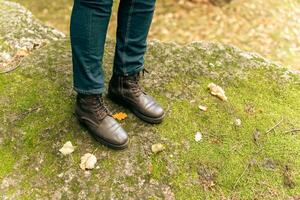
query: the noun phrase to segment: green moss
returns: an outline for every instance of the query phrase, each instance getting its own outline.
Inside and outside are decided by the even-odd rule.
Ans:
[[[236,195],[244,199],[249,199],[255,196],[267,196],[267,192],[270,188],[283,198],[289,195],[296,195],[300,188],[289,189],[284,186],[282,172],[284,165],[288,164],[295,174],[294,181],[299,185],[299,160],[296,156],[300,153],[298,135],[283,134],[288,130],[299,124],[300,118],[298,110],[299,104],[296,100],[300,94],[298,85],[278,77],[279,70],[272,67],[267,70],[263,68],[244,69],[245,78],[241,79],[237,76],[223,75],[223,83],[229,102],[223,102],[208,93],[207,84],[212,81],[219,83],[210,76],[196,76],[188,73],[175,77],[167,77],[168,81],[164,84],[162,89],[145,87],[168,109],[165,121],[160,125],[152,127],[144,127],[145,130],[155,131],[157,139],[163,138],[167,146],[167,150],[157,155],[150,155],[151,169],[150,175],[143,172],[135,171],[140,167],[149,167],[145,162],[149,159],[139,152],[134,153],[137,164],[133,170],[139,178],[156,180],[160,183],[171,185],[172,190],[178,199],[184,199],[188,196],[192,199],[207,198],[212,199],[219,198],[223,195],[228,197]],[[87,151],[91,152],[98,148],[97,152],[106,151],[111,152],[106,148],[100,146],[87,135],[85,130],[80,128],[72,115],[73,99],[65,95],[67,86],[71,82],[64,83],[52,78],[58,76],[53,64],[60,60],[63,64],[65,60],[60,57],[55,58],[51,56],[58,49],[64,50],[64,45],[58,42],[47,50],[50,58],[46,57],[44,66],[49,65],[49,73],[47,68],[44,74],[35,73],[31,66],[24,64],[24,69],[1,78],[1,84],[11,80],[10,87],[1,86],[9,99],[9,103],[1,104],[1,110],[5,110],[5,115],[1,115],[8,122],[4,128],[8,131],[12,125],[7,118],[11,112],[21,117],[14,122],[17,127],[25,133],[21,149],[16,155],[20,157],[25,151],[31,159],[20,164],[22,173],[28,178],[24,183],[28,189],[33,186],[31,180],[52,179],[67,169],[76,169],[76,176],[81,176],[78,167],[81,155]],[[130,149],[122,153],[114,152],[109,153],[108,157],[99,160],[100,171],[94,173],[101,175],[101,173],[109,174],[129,187],[135,187],[138,183],[137,177],[118,178],[120,172],[115,173],[120,164],[125,164],[120,158],[131,154]],[[201,180],[197,171],[200,165],[204,165],[215,172],[215,177],[213,181],[216,186],[207,191]],[[63,158],[57,151],[66,140],[70,140],[77,146],[75,151],[70,158]],[[1,167],[2,176],[17,173],[13,171],[14,159],[8,159]],[[80,179],[76,181],[71,181],[69,189],[75,194],[82,190]],[[140,121],[129,115],[128,121],[122,124],[128,129],[139,125]],[[28,167],[36,167],[40,158],[39,153],[44,154],[42,164],[38,166],[40,173],[28,172]],[[274,170],[267,170],[263,164],[266,158],[276,162]],[[105,185],[111,183],[106,179],[99,183],[97,178],[93,178],[88,184],[91,188],[95,184]],[[281,118],[285,119],[275,132],[265,133],[268,129],[278,122]],[[253,142],[253,133],[256,129],[260,131],[259,145]],[[198,143],[194,141],[194,135],[198,130],[203,134],[203,140]],[[56,180],[48,183],[50,188],[56,188],[55,184],[61,184],[63,179]],[[203,112],[198,109],[198,105],[208,105],[208,112]],[[206,62],[215,62],[222,57],[222,53],[218,52],[215,58]],[[242,124],[239,128],[233,124],[236,118],[241,119]],[[116,196],[123,196],[121,188],[114,188]],[[10,158],[12,154],[6,151],[1,151],[3,157]],[[41,52],[37,53],[27,61],[38,59]],[[215,73],[220,73],[224,70],[220,67],[215,69]],[[238,69],[238,61],[234,61],[232,66]],[[148,145],[152,143],[133,143],[133,145]],[[27,112],[37,107],[41,108],[37,111]],[[79,140],[88,141],[84,146]],[[141,135],[142,127],[136,130]],[[68,74],[61,74],[61,78],[65,78]],[[183,70],[178,67],[172,70]],[[248,167],[249,163],[257,163]],[[192,84],[197,81],[202,84]],[[135,195],[128,192],[129,196]],[[195,77],[189,80],[189,76]],[[11,143],[12,147],[17,144]],[[189,60],[190,65],[194,63]],[[260,60],[254,62],[264,62]],[[111,105],[115,109],[120,109]]]
[[[4,176],[12,171],[16,160],[12,151],[10,151],[10,145],[0,146],[0,157],[1,161],[0,166],[0,179],[4,177]]]
[[[273,189],[280,192],[282,189],[282,175],[281,166],[287,164],[292,165],[295,171],[300,171],[296,156],[300,153],[299,142],[294,135],[284,134],[284,131],[291,129],[291,126],[298,126],[300,119],[297,98],[300,94],[299,87],[292,84],[282,85],[271,79],[264,79],[265,71],[261,70],[249,70],[249,80],[244,80],[234,79],[234,86],[228,85],[225,89],[229,99],[228,103],[222,102],[214,97],[206,95],[207,91],[202,85],[189,92],[194,95],[195,103],[191,103],[188,101],[172,101],[172,110],[163,124],[158,128],[158,132],[173,142],[184,141],[188,141],[190,146],[187,151],[183,148],[179,149],[176,165],[181,169],[175,177],[175,186],[178,190],[179,199],[184,199],[186,194],[180,190],[191,181],[186,176],[192,172],[200,163],[209,163],[209,166],[214,165],[218,166],[218,175],[217,184],[221,186],[222,190],[226,196],[230,194],[239,177],[243,172],[250,161],[265,158],[269,158],[278,163],[278,168],[272,172],[264,170],[249,169],[235,189],[243,199],[249,199],[255,195],[253,187],[262,183],[266,184],[265,189],[272,185]],[[261,131],[261,142],[260,147],[254,144],[252,135],[255,128]],[[284,118],[284,123],[276,129],[276,133],[271,132],[267,134],[266,131],[282,118]],[[194,134],[198,131],[203,132],[203,141],[196,143],[194,140]],[[256,111],[252,114],[245,113],[245,106],[250,102]],[[198,110],[198,105],[207,105],[209,110],[205,113]],[[242,127],[236,127],[232,124],[237,117],[242,121]],[[175,90],[183,85],[177,80],[178,84],[170,83],[169,87]],[[208,77],[200,77],[205,86],[211,81]],[[153,164],[161,171],[160,167],[166,164],[157,161]],[[288,194],[297,194],[297,190],[291,190],[285,189]],[[209,195],[214,198],[217,198],[219,194],[212,191]]]

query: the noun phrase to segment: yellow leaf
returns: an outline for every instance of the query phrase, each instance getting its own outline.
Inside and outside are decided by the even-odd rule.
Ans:
[[[122,112],[120,112],[115,114],[114,113],[113,118],[120,120],[125,120],[123,119],[127,118],[127,114]]]

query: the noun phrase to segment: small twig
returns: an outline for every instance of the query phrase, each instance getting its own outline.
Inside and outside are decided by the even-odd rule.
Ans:
[[[284,132],[285,133],[299,132],[300,132],[300,128],[296,129],[294,129]]]
[[[26,112],[20,114],[16,119],[12,120],[12,123],[16,122],[15,121],[23,119],[25,117],[31,113],[32,113],[40,109],[42,106],[40,105],[41,106],[36,106],[38,107],[28,109]]]
[[[248,169],[249,168],[249,164],[247,164],[247,165],[242,173],[237,179],[233,187],[233,189],[235,189],[237,185]]]
[[[268,133],[275,129],[277,127],[282,123],[283,119],[282,117],[281,120],[276,124],[265,132]]]
[[[28,111],[22,114],[27,115],[36,111],[42,107],[41,105],[36,107],[26,110]]]
[[[98,147],[91,153],[94,154],[95,154],[95,153],[98,149]]]

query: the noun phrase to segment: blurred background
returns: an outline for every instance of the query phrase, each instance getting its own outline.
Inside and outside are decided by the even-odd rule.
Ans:
[[[288,67],[294,70],[300,70],[300,0],[197,0],[157,0],[157,7],[150,35],[150,39],[157,39],[163,41],[175,41],[182,44],[191,42],[197,40],[207,40],[220,42],[233,45],[245,50],[257,52],[264,56]],[[39,19],[69,35],[69,23],[73,0],[45,0],[41,1],[33,0],[15,0],[31,10]],[[115,35],[116,15],[118,0],[114,4],[114,11],[112,15],[109,31],[109,36],[113,37]]]

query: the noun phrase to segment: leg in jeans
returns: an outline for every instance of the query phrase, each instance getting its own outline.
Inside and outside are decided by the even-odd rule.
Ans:
[[[114,61],[114,66],[113,75],[110,81],[108,94],[111,99],[129,108],[136,116],[149,123],[161,123],[164,117],[164,110],[152,97],[143,91],[139,84],[139,75],[144,66],[144,56],[147,45],[146,43],[149,30],[152,20],[155,7],[155,0],[120,0],[118,15],[117,40]]]
[[[137,73],[143,69],[144,61],[144,56],[147,46],[146,42],[149,30],[152,20],[155,7],[155,0],[120,0],[118,15],[117,40],[114,62],[114,74],[119,75],[131,75]]]
[[[74,0],[74,6],[71,21],[71,43],[73,56],[74,84],[74,89],[78,92],[75,109],[75,114],[78,120],[85,125],[93,137],[100,142],[112,148],[122,149],[127,147],[129,140],[126,132],[121,126],[111,115],[104,103],[102,95],[104,88],[104,81],[102,67],[102,60],[107,29],[111,13],[112,0]]]
[[[71,26],[70,30],[72,51],[74,86],[75,91],[84,94],[99,94],[104,92],[104,82],[102,66],[102,60],[105,42],[112,6],[112,0],[74,0],[74,5],[71,18]]]

